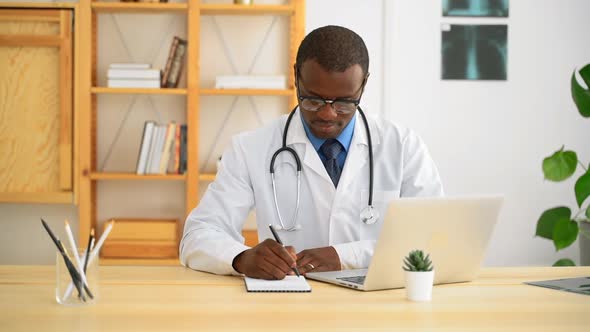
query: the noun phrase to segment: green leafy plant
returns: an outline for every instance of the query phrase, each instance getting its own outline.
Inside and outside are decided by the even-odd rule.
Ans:
[[[580,223],[590,222],[590,206],[583,207],[584,202],[590,195],[590,164],[588,167],[578,159],[576,152],[566,149],[562,148],[543,160],[542,167],[545,179],[556,182],[564,181],[572,176],[579,165],[584,173],[575,181],[574,192],[579,210],[573,217],[571,208],[564,206],[554,207],[543,212],[537,222],[536,235],[553,241],[556,251],[566,248],[575,242],[579,234],[590,239],[590,234],[584,233],[580,228]],[[571,84],[571,89],[573,100],[580,114],[585,118],[590,117],[590,63],[579,70],[579,74],[586,86],[581,85],[576,78],[576,73],[572,73]],[[574,262],[568,258],[561,258],[553,266],[575,266]]]
[[[433,267],[429,255],[424,256],[424,252],[421,250],[414,250],[409,253],[409,255],[404,258],[404,265],[403,269],[406,271],[419,272],[417,271],[423,272],[432,271]]]

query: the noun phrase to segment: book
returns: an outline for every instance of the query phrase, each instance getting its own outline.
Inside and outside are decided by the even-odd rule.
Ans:
[[[311,292],[311,287],[303,276],[298,277],[293,275],[288,275],[282,280],[269,280],[246,277],[244,279],[247,291],[250,292]]]
[[[167,88],[177,88],[179,80],[182,73],[182,69],[184,64],[184,60],[187,49],[187,41],[177,37],[174,38],[178,38],[178,44],[174,52],[173,60],[172,61],[167,79],[164,86]]]
[[[143,80],[137,79],[108,79],[107,87],[118,88],[160,88],[160,80],[158,79]]]
[[[170,47],[169,53],[165,67],[162,74],[161,81],[161,87],[165,87],[166,85],[167,80],[169,76],[175,52],[178,45],[179,39],[179,38],[175,36],[172,41],[172,43]]]
[[[183,125],[181,126],[180,147],[180,157],[179,174],[184,174],[187,170],[187,125]]]
[[[166,174],[170,158],[171,153],[171,149],[174,141],[175,136],[176,124],[173,122],[167,125],[164,145],[159,167],[159,174]]]
[[[151,165],[149,172],[149,174],[159,174],[160,166],[160,161],[162,157],[163,147],[164,147],[167,125],[158,125],[157,135],[153,152],[152,156]]]
[[[180,174],[180,147],[181,125],[178,124],[176,128],[175,134],[174,153],[174,160],[172,168],[171,173],[178,174]]]
[[[154,79],[160,80],[160,70],[156,69],[123,69],[109,68],[107,74],[107,79],[149,79],[155,80]]]
[[[109,68],[126,69],[147,69],[151,68],[151,65],[146,63],[114,63],[110,64]]]
[[[153,157],[156,145],[158,135],[159,131],[159,126],[155,123],[152,132],[151,140],[149,146],[148,154],[145,167],[144,174],[150,174],[152,169]]]
[[[136,170],[136,174],[145,174],[148,156],[149,151],[152,137],[154,130],[155,122],[151,121],[146,121],[144,126],[138,159]]]

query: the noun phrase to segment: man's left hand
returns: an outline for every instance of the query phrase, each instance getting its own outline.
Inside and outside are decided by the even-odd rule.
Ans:
[[[333,247],[326,247],[303,250],[297,254],[297,264],[299,272],[303,274],[310,272],[336,271],[341,269],[340,259],[336,251]]]

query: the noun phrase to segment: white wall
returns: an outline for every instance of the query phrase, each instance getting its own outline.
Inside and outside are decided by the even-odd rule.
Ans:
[[[354,31],[362,37],[368,49],[370,60],[369,68],[370,76],[363,96],[362,103],[363,110],[373,114],[382,114],[383,110],[382,103],[383,67],[383,0],[364,0],[359,2],[358,0],[306,0],[306,34],[316,28],[327,25],[338,25],[346,27]]]
[[[577,150],[586,162],[590,161],[590,153],[583,149],[583,142],[589,142],[588,120],[583,121],[575,111],[569,97],[568,80],[573,67],[590,62],[590,44],[578,45],[590,29],[590,22],[582,16],[590,11],[590,0],[513,0],[510,4],[510,18],[502,20],[481,19],[487,23],[506,22],[509,27],[509,57],[508,82],[465,82],[440,80],[440,22],[473,22],[477,20],[442,19],[439,0],[420,1],[410,0],[306,0],[306,32],[323,25],[336,24],[351,28],[363,37],[369,49],[371,75],[363,101],[365,110],[404,124],[418,131],[427,143],[439,167],[448,194],[503,193],[507,199],[485,263],[489,265],[549,265],[556,260],[550,242],[533,238],[537,217],[545,208],[560,204],[574,206],[573,183],[552,184],[543,181],[540,166],[541,159],[563,144]],[[26,205],[0,204],[0,264],[36,264],[53,262],[53,252],[37,218],[44,215],[55,229],[61,229],[61,222],[67,217],[77,226],[77,208],[69,205]],[[156,217],[182,214],[184,185],[177,183],[142,183],[108,182],[99,187],[101,219],[124,214],[135,215],[142,213]],[[142,98],[131,114],[131,123],[141,123],[140,115],[182,121],[182,112],[170,112],[171,109],[184,107],[183,100],[172,97]],[[98,123],[102,125],[99,161],[103,160],[115,133],[107,124],[112,120],[120,121],[125,110],[109,106],[130,103],[125,96],[101,97],[98,106],[104,108]],[[129,157],[128,149],[135,151],[133,137],[137,137],[142,126],[127,126],[122,141],[105,164],[105,169],[116,170],[134,166],[134,157]],[[109,61],[124,59],[125,53],[106,17],[104,39],[99,64],[103,70]],[[164,61],[167,45],[160,52],[133,35],[143,33],[137,29],[127,38],[137,56],[152,54],[158,66]],[[237,108],[243,115],[232,120],[222,138],[224,142],[245,118],[249,126],[256,124],[249,102],[241,101]],[[204,101],[207,108],[220,110],[217,115],[201,119],[217,125],[231,101],[226,98],[216,102]],[[202,29],[209,31],[206,46],[216,52],[221,46],[213,37],[211,21]],[[278,22],[270,43],[281,43],[275,38],[287,29],[284,22]],[[171,34],[184,25],[181,19],[166,31],[154,32],[154,39],[161,40],[158,32]],[[264,55],[254,69],[260,72],[272,58],[272,52]],[[280,105],[280,101],[256,100],[264,108]],[[230,70],[220,57],[214,70]],[[565,252],[577,260],[577,246]],[[241,26],[238,20],[225,25],[231,30]],[[260,119],[264,122],[274,114],[272,110]],[[251,30],[243,30],[244,37],[252,36]],[[208,82],[212,78],[207,74],[202,79]],[[207,152],[204,139],[201,153]],[[153,104],[160,111],[158,116],[154,111]],[[223,30],[229,35],[236,31]],[[136,191],[127,191],[134,185]],[[122,25],[131,23],[123,19]]]
[[[555,254],[551,242],[534,237],[537,218],[547,208],[563,204],[576,207],[572,180],[557,184],[544,181],[541,166],[542,159],[563,145],[576,151],[585,163],[590,161],[587,144],[590,140],[590,122],[579,116],[571,100],[569,89],[569,81],[573,68],[590,62],[590,44],[587,37],[590,25],[587,15],[590,11],[590,0],[510,0],[510,17],[506,19],[473,19],[441,18],[441,1],[394,0],[386,4],[392,26],[385,36],[390,39],[388,51],[391,62],[386,74],[387,117],[417,130],[426,141],[438,165],[448,194],[457,195],[484,193],[501,193],[505,195],[505,203],[485,261],[486,265],[550,265],[559,257],[579,258],[577,244],[563,253]],[[491,82],[479,81],[441,81],[440,76],[441,50],[440,25],[444,23],[504,23],[508,25],[508,80]]]

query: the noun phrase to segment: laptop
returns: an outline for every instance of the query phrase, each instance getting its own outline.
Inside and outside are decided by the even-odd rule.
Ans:
[[[420,249],[430,254],[435,270],[435,284],[466,282],[475,279],[479,270],[490,238],[497,220],[503,200],[501,196],[459,198],[458,197],[422,198],[403,198],[392,200],[388,205],[381,231],[368,269],[358,269],[324,272],[312,272],[305,274],[307,278],[365,291],[399,288],[405,287],[403,259],[411,250]]]

